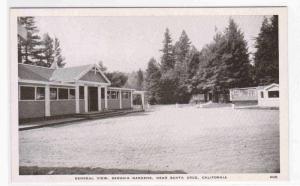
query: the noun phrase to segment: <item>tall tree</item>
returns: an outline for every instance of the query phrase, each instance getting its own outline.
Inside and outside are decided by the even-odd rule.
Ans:
[[[250,63],[248,49],[246,40],[244,39],[244,35],[232,18],[229,21],[229,25],[225,31],[224,36],[226,41],[225,46],[225,50],[222,55],[221,62],[224,62],[225,70],[224,74],[222,74],[221,81],[221,86],[226,89],[230,88],[239,87],[244,87],[252,85],[250,74]]]
[[[196,73],[199,67],[201,61],[200,60],[201,53],[193,46],[192,47],[189,53],[188,53],[187,70],[189,76],[188,79],[190,79],[195,76]]]
[[[185,31],[183,30],[181,35],[179,39],[180,40],[176,42],[174,46],[175,60],[175,64],[174,71],[176,80],[176,88],[175,90],[176,102],[183,103],[185,103],[189,101],[189,97],[187,85],[187,81],[189,76],[188,73],[188,67],[189,57],[191,57],[189,54],[191,46],[190,47],[191,43],[190,40],[187,35]]]
[[[35,23],[35,18],[33,17],[19,17],[18,20],[19,24],[23,26],[27,31],[27,38],[28,39],[19,41],[20,43],[19,49],[19,53],[20,57],[19,58],[19,62],[29,64],[35,64],[38,60],[39,62],[40,56],[41,51],[39,47],[41,43],[41,39],[37,32],[39,31]]]
[[[151,58],[148,63],[148,65],[146,71],[146,76],[145,80],[148,99],[149,103],[151,104],[155,104],[160,103],[161,99],[159,96],[160,83],[161,73],[159,64],[158,64],[154,58]]]
[[[143,90],[144,82],[144,75],[142,70],[140,68],[137,72],[137,90]]]
[[[241,31],[233,20],[234,19],[230,19],[228,26],[223,33],[217,33],[212,43],[206,46],[202,51],[201,61],[203,59],[203,64],[197,73],[193,80],[193,86],[197,88],[197,90],[203,92],[212,91],[214,99],[214,101],[218,101],[219,95],[224,95],[223,99],[228,99],[229,88],[240,87],[245,87],[251,85],[250,68],[249,54],[248,53],[247,44]]]
[[[160,70],[162,75],[160,81],[160,88],[158,93],[160,98],[160,102],[164,104],[174,103],[176,100],[176,95],[175,97],[176,89],[176,82],[174,70],[175,62],[174,52],[174,48],[172,44],[172,41],[170,33],[168,28],[167,28],[164,34],[163,46],[161,59],[161,66]]]
[[[169,70],[174,68],[174,62],[175,64],[173,49],[172,41],[170,33],[168,28],[166,28],[166,30],[164,34],[163,46],[162,53],[163,53],[161,59],[161,68],[163,72],[165,72]]]
[[[274,15],[269,19],[265,17],[261,27],[260,32],[256,40],[255,48],[258,49],[254,55],[255,72],[256,80],[257,85],[266,85],[272,83],[279,83],[279,59],[278,36],[278,15]]]
[[[62,56],[62,51],[60,46],[60,42],[58,38],[55,37],[54,40],[54,59],[58,66],[59,67],[61,68],[65,66],[66,63],[63,61],[65,61],[65,57]]]
[[[41,42],[41,46],[40,50],[41,52],[39,56],[38,57],[38,61],[35,63],[39,66],[41,66],[50,67],[51,65],[54,61],[54,45],[53,40],[49,35],[47,32],[46,34],[44,34]]]

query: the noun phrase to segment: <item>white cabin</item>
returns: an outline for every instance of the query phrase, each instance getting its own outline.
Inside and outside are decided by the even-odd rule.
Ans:
[[[274,83],[267,86],[258,87],[258,104],[259,106],[268,107],[279,107],[280,103],[279,98],[279,85]]]

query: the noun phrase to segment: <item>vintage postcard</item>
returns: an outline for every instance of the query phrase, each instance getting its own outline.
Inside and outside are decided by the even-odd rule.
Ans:
[[[115,184],[125,183],[170,184],[195,184],[205,181],[275,181],[288,180],[288,117],[287,32],[287,8],[282,7],[245,8],[31,8],[10,8],[11,151],[12,182],[61,182]]]

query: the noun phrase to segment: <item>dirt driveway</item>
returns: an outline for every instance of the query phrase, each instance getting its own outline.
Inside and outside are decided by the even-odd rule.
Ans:
[[[74,124],[23,131],[19,132],[20,142],[20,166],[59,167],[94,167],[128,169],[135,169],[167,171],[179,170],[189,173],[262,173],[279,172],[279,110],[234,110],[230,108],[197,108],[191,107],[177,108],[173,105],[169,106],[157,106],[148,112],[113,118],[83,122]]]

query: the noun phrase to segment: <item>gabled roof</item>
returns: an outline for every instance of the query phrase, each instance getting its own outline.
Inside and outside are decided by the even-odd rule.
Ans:
[[[268,85],[262,86],[258,86],[257,89],[260,90],[267,90],[275,86],[279,87],[279,84],[273,83]]]
[[[29,80],[47,82],[74,82],[78,80],[84,75],[90,71],[91,69],[96,68],[97,70],[101,75],[105,79],[106,83],[110,84],[110,82],[104,74],[99,68],[97,65],[86,65],[70,67],[54,69],[32,65],[24,64],[19,64],[18,67],[18,75],[19,79],[24,80]]]
[[[274,87],[279,87],[279,84],[273,83],[265,87],[265,90],[268,90]]]
[[[37,66],[24,64],[18,64],[18,77],[21,79],[31,80],[40,81],[49,81],[52,75],[55,70],[56,69],[52,69],[44,67]]]
[[[53,81],[58,81],[71,82],[77,80],[76,78],[83,72],[88,68],[91,66],[89,65],[82,65],[84,66],[79,66],[63,68],[59,68],[55,70],[50,80]]]

